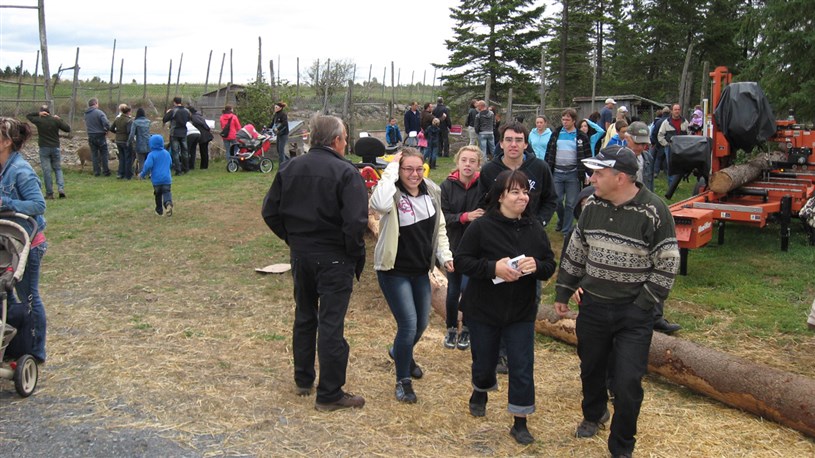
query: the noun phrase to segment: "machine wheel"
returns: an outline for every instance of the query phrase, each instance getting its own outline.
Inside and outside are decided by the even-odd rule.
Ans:
[[[239,168],[239,163],[235,160],[228,160],[227,165],[227,171],[231,173],[237,172]]]
[[[22,397],[29,397],[34,391],[38,381],[38,368],[37,363],[33,356],[29,355],[24,355],[17,360],[17,366],[14,371],[14,378],[15,388],[18,394]]]
[[[267,158],[262,158],[259,165],[260,171],[265,174],[271,172],[274,168],[274,164],[271,159]]]

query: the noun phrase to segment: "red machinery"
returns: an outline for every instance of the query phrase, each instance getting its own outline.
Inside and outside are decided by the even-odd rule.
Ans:
[[[725,222],[729,221],[761,227],[765,226],[769,219],[777,219],[781,226],[781,250],[787,251],[790,233],[790,221],[815,193],[815,133],[810,126],[799,125],[791,115],[787,120],[776,121],[776,132],[768,141],[779,144],[780,149],[786,156],[786,161],[774,164],[777,168],[765,174],[758,179],[725,194],[704,190],[700,193],[670,206],[675,222],[681,257],[680,274],[686,275],[688,250],[704,246],[711,240],[714,220],[718,222],[718,242],[723,245]],[[710,166],[710,175],[732,164],[735,154],[723,133],[716,124],[711,114],[707,114],[706,134],[713,139]],[[726,67],[717,67],[710,75],[712,79],[712,104],[707,113],[713,112],[721,100],[722,92],[731,81],[732,76]],[[815,246],[815,230],[809,228],[809,243]]]

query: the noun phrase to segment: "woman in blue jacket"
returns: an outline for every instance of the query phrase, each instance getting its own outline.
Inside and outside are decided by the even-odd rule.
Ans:
[[[44,233],[46,222],[44,216],[46,206],[39,179],[36,173],[19,151],[32,134],[31,126],[12,118],[0,117],[0,211],[9,211],[30,215],[37,223],[36,229],[25,221],[20,223],[30,234],[30,249],[23,276],[15,287],[17,299],[10,298],[9,308],[21,305],[20,301],[27,301],[31,311],[33,337],[32,348],[26,349],[40,364],[46,360],[45,346],[46,340],[46,316],[43,303],[39,294],[40,265],[47,248],[47,244]]]

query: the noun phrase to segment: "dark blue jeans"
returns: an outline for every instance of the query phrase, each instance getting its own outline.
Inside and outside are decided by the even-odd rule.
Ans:
[[[16,284],[15,290],[18,301],[31,306],[31,314],[33,337],[31,354],[41,362],[46,361],[46,315],[43,303],[39,293],[39,286],[41,266],[41,261],[47,250],[48,244],[46,241],[31,249],[25,266],[25,271],[21,281]]]
[[[43,175],[43,179],[45,186],[47,195],[53,196],[53,186],[52,173],[54,173],[59,193],[64,191],[64,178],[61,166],[61,159],[59,147],[46,147],[40,146],[39,153]]]
[[[460,298],[461,294],[466,287],[468,281],[468,277],[457,272],[447,272],[448,285],[446,299],[446,328],[457,327],[458,321],[458,315]],[[466,324],[465,318],[462,318],[462,322]]]
[[[163,210],[168,204],[172,203],[171,184],[167,184],[165,185],[154,185],[154,190],[155,202],[156,206],[155,211],[159,214],[163,214]]]
[[[428,274],[413,276],[403,276],[391,274],[384,271],[377,271],[377,276],[380,287],[397,324],[397,332],[394,339],[393,352],[396,369],[396,381],[410,377],[410,364],[413,359],[413,352],[415,344],[419,341],[428,324],[431,304],[431,290]]]
[[[88,134],[88,141],[91,152],[92,158],[93,171],[95,176],[99,176],[101,172],[106,176],[110,176],[110,172],[108,164],[109,158],[109,153],[106,134],[102,133],[103,134]]]
[[[509,373],[508,410],[511,414],[523,415],[532,414],[535,410],[534,365],[534,322],[518,322],[499,326],[470,320],[468,324],[471,339],[472,369],[472,382],[474,390],[484,392],[497,390],[496,366],[499,353],[499,344],[502,338],[506,341]]]
[[[189,169],[188,146],[186,137],[178,137],[172,136],[170,140],[173,168],[177,174],[183,172],[187,172]]]
[[[590,295],[584,293],[576,323],[583,395],[582,407],[584,419],[597,422],[607,408],[606,374],[610,355],[613,355],[614,414],[608,441],[608,450],[614,455],[633,452],[636,440],[637,422],[643,398],[642,379],[647,370],[648,357],[654,324],[653,310],[645,310],[631,303],[608,304],[596,302]]]
[[[572,226],[574,219],[574,208],[577,203],[576,199],[582,187],[582,177],[579,177],[577,171],[565,171],[555,170],[553,174],[553,180],[557,197],[557,203],[556,212],[561,229],[561,232],[564,236],[572,230]]]
[[[342,386],[346,383],[346,372],[349,354],[349,346],[344,337],[344,321],[352,291],[355,261],[343,254],[324,253],[308,254],[291,252],[292,275],[294,284],[295,314],[293,333],[294,377],[297,387],[311,387],[316,377],[315,368],[315,356],[319,348],[320,379],[317,388],[316,401],[320,403],[334,403],[343,396]]]
[[[132,179],[133,175],[133,150],[127,142],[116,142],[117,150],[118,148],[119,164],[117,173],[117,177],[128,179]]]
[[[276,147],[278,155],[279,162],[279,166],[282,166],[289,158],[286,153],[286,149],[288,142],[288,135],[283,135],[277,137]]]

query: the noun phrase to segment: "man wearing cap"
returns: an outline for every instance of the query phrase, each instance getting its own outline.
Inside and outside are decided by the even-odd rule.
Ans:
[[[50,114],[49,105],[45,104],[40,107],[39,112],[34,112],[27,115],[27,119],[37,127],[40,163],[42,168],[46,191],[46,199],[54,199],[52,172],[54,173],[60,198],[65,198],[64,179],[61,164],[59,131],[71,132],[70,126],[58,116]]]
[[[608,131],[609,127],[614,121],[614,112],[613,112],[616,102],[613,98],[606,98],[604,107],[600,111],[600,123],[604,128],[604,130]]]
[[[679,254],[673,219],[668,208],[660,198],[636,181],[638,166],[634,151],[625,147],[613,146],[602,150],[596,157],[582,160],[586,167],[594,170],[591,181],[596,193],[587,202],[570,242],[562,257],[556,285],[555,310],[563,317],[569,312],[568,300],[578,287],[583,289],[576,325],[583,397],[582,406],[583,419],[575,431],[578,438],[592,437],[608,419],[606,380],[609,356],[614,355],[614,412],[607,446],[612,456],[631,456],[635,446],[638,417],[643,399],[642,378],[647,370],[649,349],[654,327],[653,310],[657,303],[664,301],[672,287],[679,263]]]

